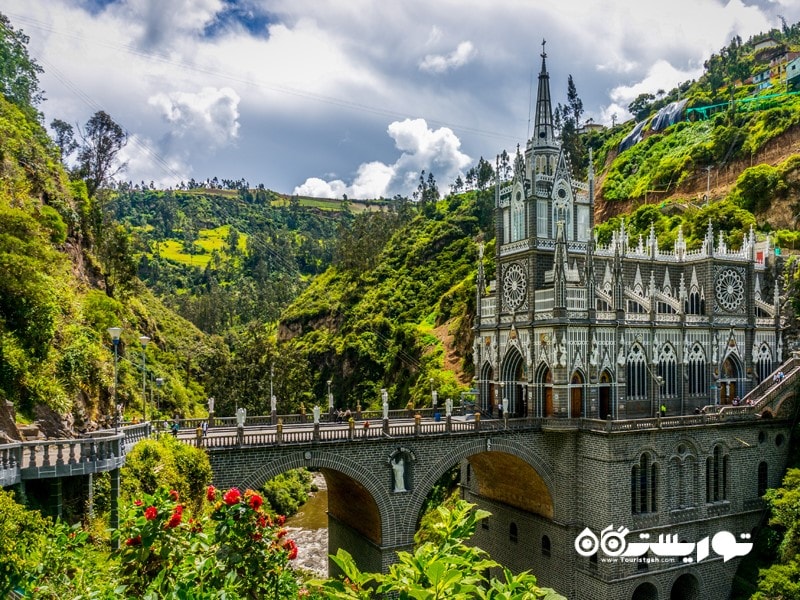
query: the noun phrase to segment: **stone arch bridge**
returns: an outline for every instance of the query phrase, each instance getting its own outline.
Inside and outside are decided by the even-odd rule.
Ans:
[[[800,380],[800,361],[794,359],[783,366],[785,377],[753,390],[755,403],[688,416],[630,420],[544,419],[466,420],[454,417],[441,422],[423,420],[383,421],[383,427],[364,428],[361,422],[343,426],[313,424],[277,427],[248,426],[214,431],[201,441],[209,454],[217,487],[257,488],[279,473],[302,466],[322,471],[329,488],[329,553],[345,547],[364,570],[385,571],[396,559],[396,550],[411,550],[421,508],[434,483],[453,466],[461,466],[461,496],[493,513],[473,539],[497,560],[516,571],[532,569],[542,585],[553,587],[570,598],[609,599],[703,598],[726,597],[739,559],[726,560],[715,554],[694,563],[613,560],[599,552],[587,558],[576,551],[575,540],[587,527],[598,535],[609,526],[628,528],[630,541],[639,533],[678,535],[682,541],[698,541],[719,531],[750,533],[763,517],[763,491],[779,485],[786,463]]]

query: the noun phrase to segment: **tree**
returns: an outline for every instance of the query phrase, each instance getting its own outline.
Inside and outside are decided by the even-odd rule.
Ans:
[[[4,517],[0,521],[0,597],[5,598],[26,578],[27,574],[35,569],[37,562],[36,551],[45,545],[45,540],[43,536],[48,524],[37,512],[27,510],[15,501],[13,493],[0,489],[0,513]]]
[[[478,189],[481,190],[485,189],[491,182],[494,175],[494,170],[491,164],[480,156],[476,171],[476,184]]]
[[[583,169],[584,146],[580,136],[581,122],[583,111],[583,104],[578,95],[571,73],[568,78],[567,105],[557,105],[556,113],[559,117],[562,146],[571,165],[580,173]]]
[[[43,92],[39,89],[38,74],[44,71],[27,53],[28,36],[21,31],[14,30],[6,16],[0,13],[0,91],[7,99],[27,112],[35,113],[34,107],[40,103],[43,98]]]
[[[122,128],[104,111],[98,111],[89,119],[84,130],[79,130],[82,144],[78,157],[78,173],[85,179],[89,194],[92,198],[99,188],[106,184],[110,179],[124,168],[125,164],[116,164],[117,155],[127,142],[127,135]]]
[[[655,99],[655,95],[650,93],[640,93],[628,106],[628,111],[632,114],[637,121],[641,121],[649,115],[653,102]]]
[[[55,119],[49,124],[54,133],[54,141],[61,151],[61,160],[65,163],[68,156],[74,152],[78,148],[78,144],[75,139],[73,127],[68,123],[60,119]]]

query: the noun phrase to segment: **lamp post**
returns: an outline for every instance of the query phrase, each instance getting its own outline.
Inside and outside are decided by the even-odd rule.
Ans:
[[[118,327],[111,327],[107,329],[112,340],[114,349],[114,386],[113,391],[114,415],[115,433],[118,433],[119,429],[120,410],[117,401],[118,369],[118,349],[122,328]]]
[[[147,402],[146,389],[146,348],[151,339],[151,338],[143,334],[139,339],[142,349],[142,390],[143,406],[142,404],[143,414],[142,421],[146,423],[146,406]]]

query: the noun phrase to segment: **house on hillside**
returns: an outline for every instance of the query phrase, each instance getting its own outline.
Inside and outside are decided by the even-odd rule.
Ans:
[[[758,73],[752,77],[752,83],[755,87],[755,91],[757,92],[767,88],[771,87],[770,77],[771,77],[771,69],[767,69]]]
[[[786,71],[786,75],[787,91],[796,91],[800,90],[800,57],[798,57],[787,64]]]

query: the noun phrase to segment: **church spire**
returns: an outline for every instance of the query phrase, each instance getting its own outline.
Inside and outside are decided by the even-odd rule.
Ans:
[[[549,75],[547,71],[546,62],[545,40],[543,40],[541,57],[542,59],[541,71],[538,77],[538,84],[537,99],[535,117],[535,125],[533,135],[533,140],[534,145],[553,145],[555,140],[553,125],[553,120],[551,100],[549,84]]]

